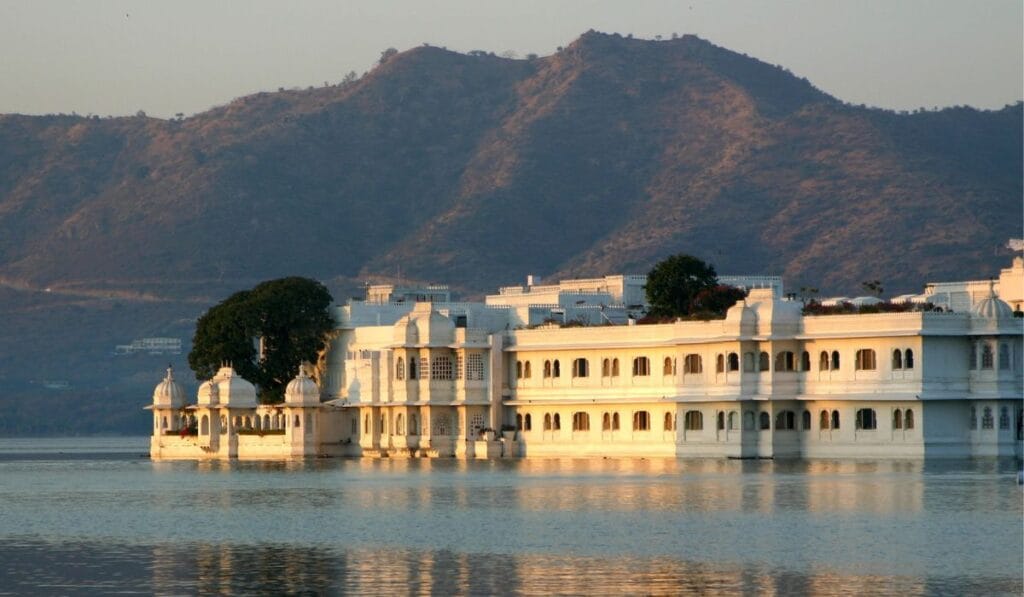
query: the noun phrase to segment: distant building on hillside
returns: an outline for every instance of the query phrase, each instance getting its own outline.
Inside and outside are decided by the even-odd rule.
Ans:
[[[182,350],[182,342],[180,338],[160,337],[148,337],[134,340],[129,345],[115,345],[115,354],[122,355],[138,354],[142,353],[150,355],[174,355],[181,354]]]

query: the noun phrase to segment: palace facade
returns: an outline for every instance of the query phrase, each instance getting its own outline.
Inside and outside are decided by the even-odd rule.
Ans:
[[[335,309],[336,333],[318,373],[319,385],[303,371],[289,384],[283,405],[257,405],[253,386],[226,367],[201,386],[191,405],[170,371],[154,392],[152,458],[278,458],[314,456],[441,457],[480,458],[545,456],[640,457],[910,458],[1020,455],[1024,412],[1024,322],[1008,303],[1019,305],[1024,262],[1019,258],[980,294],[972,282],[928,286],[932,295],[946,293],[943,310],[806,316],[801,302],[785,296],[778,277],[728,278],[731,284],[747,286],[751,292],[721,319],[636,326],[630,316],[643,307],[644,276],[616,276],[505,288],[481,302],[454,302],[445,286],[421,288],[371,287],[366,298]],[[924,295],[900,299],[923,303],[930,295]]]

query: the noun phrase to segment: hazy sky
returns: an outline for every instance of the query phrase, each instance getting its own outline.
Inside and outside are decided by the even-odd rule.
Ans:
[[[664,0],[572,1],[548,0],[380,0],[240,1],[194,0],[0,0],[0,112],[129,114],[141,109],[154,116],[191,114],[255,91],[338,82],[350,69],[362,74],[389,45],[402,50],[425,43],[455,50],[549,54],[590,28],[648,38],[692,32],[717,44],[783,66],[844,101],[900,109],[966,104],[991,109],[1024,97],[1024,17],[1021,0],[888,0],[870,1]]]

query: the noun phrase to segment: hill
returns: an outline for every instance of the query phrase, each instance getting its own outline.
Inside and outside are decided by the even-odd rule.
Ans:
[[[341,85],[252,95],[186,119],[0,115],[0,316],[13,323],[0,338],[0,386],[36,391],[26,370],[55,367],[99,393],[105,378],[158,380],[160,367],[146,361],[122,375],[123,361],[104,359],[113,343],[149,334],[189,337],[193,318],[226,293],[272,277],[301,274],[326,280],[341,301],[366,278],[393,277],[449,282],[473,295],[537,272],[550,277],[643,271],[669,253],[685,251],[710,259],[721,273],[782,273],[791,289],[808,284],[832,293],[856,293],[864,279],[881,279],[888,291],[916,291],[922,281],[985,277],[1007,263],[1006,239],[1022,235],[1022,104],[986,112],[964,107],[908,115],[842,103],[787,71],[691,36],[656,42],[590,32],[553,56],[522,61],[424,46],[400,53],[361,78]]]

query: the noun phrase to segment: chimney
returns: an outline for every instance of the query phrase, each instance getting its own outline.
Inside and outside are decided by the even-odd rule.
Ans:
[[[527,286],[530,287],[540,285],[541,281],[541,277],[533,274],[529,274],[531,275],[527,275]]]

